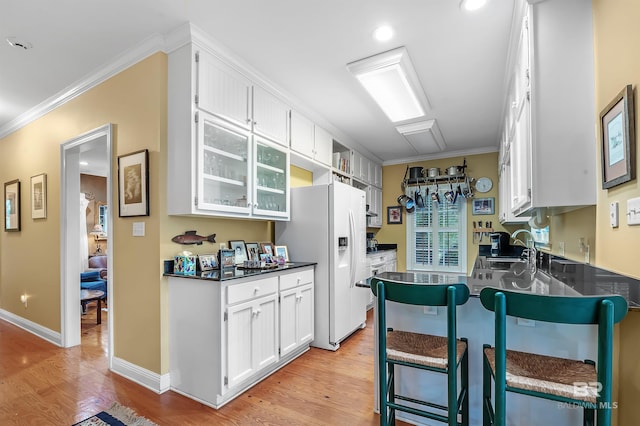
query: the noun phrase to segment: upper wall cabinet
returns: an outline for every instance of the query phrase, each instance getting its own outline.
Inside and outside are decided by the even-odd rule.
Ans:
[[[288,138],[288,109],[283,103],[249,81],[232,68],[195,45],[186,45],[169,54],[168,82],[168,214],[205,215],[282,220],[289,220],[289,150],[285,145]]]
[[[268,138],[283,145],[287,145],[288,115],[289,107],[271,93],[259,86],[254,84],[242,74],[221,60],[204,50],[198,50],[196,54],[197,92],[195,98],[197,106],[202,110],[218,116],[244,128],[251,130],[255,133]]]
[[[319,162],[327,166],[331,166],[332,150],[332,137],[327,131],[316,125],[310,120],[295,111],[290,111],[290,145],[291,149],[295,151]]]
[[[523,0],[518,0],[517,5],[519,12],[515,14],[520,24],[513,27],[519,29],[512,38],[512,70],[505,119],[506,151],[510,167],[510,210],[517,216],[528,215],[543,207],[553,213],[560,213],[596,203],[596,150],[595,131],[593,26],[591,2],[582,0],[549,1],[530,4]]]

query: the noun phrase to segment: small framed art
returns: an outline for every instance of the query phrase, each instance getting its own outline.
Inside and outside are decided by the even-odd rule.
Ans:
[[[21,214],[20,209],[20,180],[13,180],[4,184],[4,193],[5,231],[20,231],[20,218]]]
[[[232,268],[235,266],[235,262],[234,258],[235,256],[235,252],[234,250],[226,249],[223,249],[219,250],[219,262],[220,268]]]
[[[282,257],[287,263],[289,260],[289,258],[287,246],[283,245],[277,245],[273,247],[275,251],[275,256]]]
[[[119,217],[136,216],[149,216],[149,191],[148,160],[148,150],[146,149],[117,157],[118,159],[118,182],[119,204]]]
[[[608,189],[629,181],[635,178],[635,112],[632,85],[627,85],[605,108],[600,114],[601,134],[601,145],[602,153],[601,157],[602,171],[602,189]]]
[[[248,260],[247,256],[247,252],[244,240],[230,240],[229,245],[230,249],[234,251],[235,260],[235,264],[243,264],[245,260]]]
[[[259,245],[256,241],[251,243],[245,243],[245,246],[247,250],[247,254],[248,260],[257,261],[259,261],[260,250]]]
[[[388,206],[387,209],[387,223],[390,224],[402,224],[402,206]]]
[[[43,219],[47,217],[46,204],[47,191],[46,180],[46,175],[45,173],[31,177],[31,215],[32,219]]]
[[[472,208],[472,215],[493,215],[495,212],[495,198],[490,197],[488,198],[481,198],[473,199]]]
[[[215,254],[202,254],[198,255],[198,259],[199,265],[201,271],[207,271],[215,269],[218,267],[217,259]]]
[[[266,254],[273,257],[274,253],[273,244],[270,242],[261,242],[260,245],[260,250],[262,254]]]

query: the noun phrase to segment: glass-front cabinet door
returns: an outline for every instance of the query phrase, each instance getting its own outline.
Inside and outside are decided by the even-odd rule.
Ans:
[[[255,167],[254,172],[255,180],[253,202],[253,213],[256,215],[280,218],[289,218],[289,154],[287,150],[281,148],[275,144],[257,136],[254,136],[255,143],[254,144],[255,150],[254,154],[255,162]]]
[[[221,211],[248,215],[250,211],[248,182],[251,182],[251,137],[249,131],[236,127],[210,115],[200,112],[198,123],[198,190],[197,209]]]

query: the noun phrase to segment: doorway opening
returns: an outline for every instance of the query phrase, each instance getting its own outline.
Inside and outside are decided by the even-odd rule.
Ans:
[[[67,141],[61,145],[61,309],[61,334],[63,347],[71,347],[81,344],[81,323],[82,307],[80,301],[80,281],[81,273],[89,269],[89,255],[106,255],[108,259],[112,259],[113,236],[112,203],[112,125],[108,124]],[[109,369],[112,365],[113,341],[113,304],[112,291],[113,285],[112,262],[108,261],[106,267],[106,297],[109,313],[107,321]],[[87,183],[81,184],[81,174],[92,176],[103,176],[100,180],[107,185],[105,192],[95,191],[87,197]],[[86,214],[88,202],[92,202],[94,212],[87,218]],[[82,199],[88,201],[86,205],[81,206]],[[96,192],[100,192],[99,198],[96,202]],[[88,222],[92,222],[91,229],[88,229]]]

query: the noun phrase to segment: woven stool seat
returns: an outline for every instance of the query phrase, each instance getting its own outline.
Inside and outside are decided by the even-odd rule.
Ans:
[[[506,382],[509,387],[582,400],[586,402],[596,403],[597,387],[586,384],[594,384],[598,381],[595,365],[579,361],[536,354],[506,350]],[[484,352],[495,375],[495,348],[485,348]],[[584,386],[578,395],[575,391],[575,382],[579,382]]]
[[[438,368],[447,368],[448,364],[447,355],[447,338],[443,337],[403,331],[391,331],[387,333],[387,355],[388,359],[404,362],[413,363]],[[456,351],[457,351],[456,363],[458,364],[466,349],[467,345],[465,341],[457,339]]]

